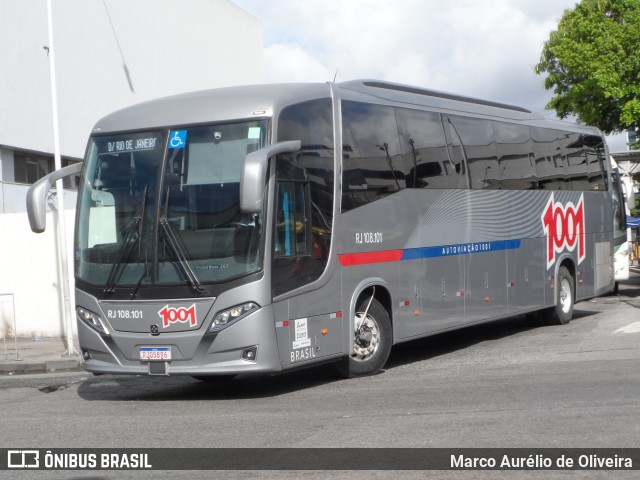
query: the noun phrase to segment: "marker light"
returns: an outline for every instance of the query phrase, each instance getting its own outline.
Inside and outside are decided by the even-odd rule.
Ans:
[[[233,324],[252,313],[258,310],[260,306],[253,302],[247,302],[247,303],[235,306],[223,311],[217,313],[207,333],[217,332]]]
[[[105,335],[109,335],[109,331],[102,321],[99,315],[92,312],[81,307],[76,307],[77,318],[101,334]]]

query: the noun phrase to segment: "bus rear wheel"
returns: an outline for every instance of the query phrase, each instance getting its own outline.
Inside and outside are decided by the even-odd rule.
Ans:
[[[355,316],[355,323],[353,327],[353,347],[354,353],[344,359],[337,365],[338,371],[344,377],[351,378],[375,374],[383,367],[389,356],[392,344],[392,332],[391,323],[388,312],[384,308],[376,299],[365,298],[357,305]]]
[[[557,293],[556,306],[549,310],[549,313],[546,318],[549,325],[561,325],[568,324],[572,319],[574,303],[574,280],[569,270],[565,267],[560,267],[558,274],[556,287]]]

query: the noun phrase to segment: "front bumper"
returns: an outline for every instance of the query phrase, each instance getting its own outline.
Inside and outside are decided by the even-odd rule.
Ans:
[[[282,371],[276,338],[272,305],[261,308],[234,324],[215,334],[205,334],[206,324],[197,330],[180,332],[164,333],[154,336],[149,333],[137,333],[117,331],[109,335],[103,335],[83,322],[78,320],[78,334],[80,346],[84,359],[84,367],[87,371],[95,373],[126,374],[192,375],[197,376],[240,374],[269,373]],[[140,347],[171,347],[171,361],[140,361]],[[251,359],[247,359],[246,350],[253,347],[256,353]]]

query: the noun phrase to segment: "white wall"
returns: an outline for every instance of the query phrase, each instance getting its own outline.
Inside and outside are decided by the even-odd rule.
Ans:
[[[230,85],[262,83],[264,77],[261,23],[257,19],[227,0],[105,0],[117,38],[117,42],[102,0],[54,0],[52,6],[62,155],[83,157],[87,136],[98,119],[107,114],[130,104],[171,94]],[[47,54],[43,46],[48,45],[47,13],[46,0],[0,0],[0,50],[2,61],[0,80],[0,144],[43,152],[51,152],[53,148],[49,67]],[[129,70],[133,91],[129,87],[118,42]]]
[[[99,118],[118,109],[153,98],[184,92],[231,85],[264,83],[262,28],[259,21],[228,0],[83,0],[54,0],[53,5],[54,40],[58,93],[61,152],[63,156],[82,158],[89,133]],[[14,293],[17,335],[64,336],[57,271],[55,213],[47,213],[47,232],[38,235],[31,232],[24,211],[26,186],[13,184],[13,149],[53,154],[53,147],[49,59],[43,46],[48,46],[47,9],[46,0],[0,0],[0,161],[0,198],[4,211],[19,212],[0,214],[0,293]],[[68,261],[73,269],[72,255],[75,193],[65,191]],[[0,335],[13,333],[7,305],[3,296],[3,314],[0,318]],[[131,88],[123,67],[123,55],[128,68]]]
[[[36,235],[30,231],[26,213],[9,213],[0,215],[0,232],[11,232],[2,236],[2,258],[0,262],[0,294],[12,293],[14,297],[16,332],[18,336],[62,336],[64,332],[63,319],[59,292],[60,286],[57,271],[57,235],[54,218],[56,214],[49,212],[47,216],[47,229],[44,233]],[[0,335],[14,335],[10,307],[5,305],[4,314],[0,321]],[[65,210],[65,220],[67,225],[72,226],[74,221],[74,210]],[[67,231],[67,246],[73,245],[71,227]],[[71,251],[69,253],[70,269],[69,278],[73,279]],[[73,296],[73,280],[70,290]]]

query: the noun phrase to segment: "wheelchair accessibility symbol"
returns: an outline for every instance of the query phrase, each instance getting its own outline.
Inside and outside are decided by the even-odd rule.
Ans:
[[[179,131],[175,131],[171,132],[169,142],[168,148],[173,149],[180,149],[185,147],[186,143],[187,134],[187,130],[181,130]]]

